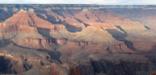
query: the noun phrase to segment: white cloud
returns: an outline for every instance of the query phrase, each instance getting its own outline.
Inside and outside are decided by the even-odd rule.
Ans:
[[[148,4],[156,4],[156,0],[1,0],[0,3],[13,3],[17,4],[15,3],[26,4],[24,3],[29,4],[30,3],[31,4],[35,4],[33,3],[38,4],[107,4],[105,5],[109,4],[111,4],[114,5],[112,4],[118,5],[122,4],[123,5],[129,5],[142,4],[140,5],[145,4],[145,5]]]

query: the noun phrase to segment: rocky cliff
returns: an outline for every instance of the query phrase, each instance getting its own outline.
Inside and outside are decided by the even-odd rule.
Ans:
[[[154,74],[156,68],[155,63],[156,33],[155,35],[154,25],[149,23],[150,22],[154,23],[150,16],[147,21],[141,21],[146,19],[142,15],[141,19],[138,20],[123,16],[116,12],[116,10],[124,12],[118,9],[114,10],[112,8],[90,9],[86,6],[79,9],[64,9],[60,6],[56,6],[61,9],[54,9],[50,6],[30,5],[15,7],[17,6],[11,5],[15,8],[8,9],[0,13],[5,13],[3,12],[11,13],[6,16],[2,16],[3,20],[2,18],[0,25],[0,65],[0,74],[8,74],[31,75],[92,75],[147,75]],[[133,11],[132,9],[128,11]]]
[[[46,48],[46,49],[50,48],[50,44],[49,39],[38,32],[38,28],[50,30],[53,29],[53,25],[47,21],[44,20],[36,16],[36,14],[32,11],[28,11],[20,10],[20,11],[16,13],[11,17],[7,19],[2,23],[1,27],[4,31],[2,32],[6,37],[3,39],[10,39],[15,43],[18,45],[25,47],[35,48],[39,49],[42,48]],[[11,34],[7,36],[6,35],[8,34]],[[12,35],[12,37],[8,37],[10,36]]]

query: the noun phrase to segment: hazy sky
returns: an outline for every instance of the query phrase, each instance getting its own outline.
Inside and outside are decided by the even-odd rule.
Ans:
[[[127,5],[137,5],[135,4],[139,5],[154,4],[156,4],[156,0],[0,0],[0,3],[17,3],[24,4],[22,3],[26,4],[24,3],[29,4],[27,3],[35,4],[33,3],[38,4],[63,4],[61,3],[66,4],[105,4],[105,5],[109,4],[120,5],[120,4]]]

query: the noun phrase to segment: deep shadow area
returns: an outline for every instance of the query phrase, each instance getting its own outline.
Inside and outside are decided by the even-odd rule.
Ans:
[[[152,62],[153,66],[153,69],[155,72],[156,68],[156,46],[155,44],[147,54],[146,52],[146,57]]]
[[[150,75],[151,70],[152,66],[152,64],[150,63],[138,62],[140,63],[136,62],[134,62],[139,60],[134,59],[130,59],[134,61],[132,61],[128,61],[120,59],[119,58],[118,62],[114,62],[114,59],[118,58],[116,57],[115,56],[113,60],[102,59],[100,60],[89,60],[91,61],[87,64],[80,64],[76,66],[71,68],[70,71],[70,75]]]
[[[121,41],[125,41],[127,39],[125,37],[127,36],[123,33],[115,29],[106,29],[108,33],[109,32],[116,40]]]
[[[37,28],[38,32],[42,35],[46,37],[51,38],[49,33],[50,31],[50,30],[42,28]]]
[[[120,26],[116,26],[117,28],[123,32],[124,32],[124,35],[127,36],[127,32]]]
[[[53,13],[55,13],[53,9],[53,11],[45,11],[38,9],[36,9],[35,12],[37,12],[37,16],[38,16],[43,19],[47,20],[52,23],[55,24],[61,24],[63,21],[60,19],[54,16],[53,17]],[[48,14],[51,13],[52,12],[52,14]],[[58,14],[57,12],[56,14]],[[61,14],[61,16],[62,16],[62,15]]]
[[[152,29],[151,28],[145,25],[143,26],[148,30]]]
[[[1,40],[0,41],[0,48],[5,47],[11,43],[9,40],[3,39]]]
[[[13,66],[11,62],[12,61],[8,59],[3,56],[0,56],[0,74],[15,74],[17,72],[13,70],[12,67]]]
[[[3,9],[0,9],[0,22],[3,22],[4,21],[11,16],[12,16],[13,12],[11,8],[11,10],[7,10],[7,11]]]
[[[32,67],[32,66],[28,61],[27,59],[24,59],[23,64],[24,70],[27,71],[31,69]]]
[[[76,28],[68,24],[64,24],[66,28],[69,32],[79,32],[83,29],[77,28]]]
[[[51,37],[49,31],[50,33],[50,30],[41,28],[37,28],[38,32],[43,36],[47,38],[48,38],[48,42],[51,42],[57,44],[55,38],[53,38]]]
[[[127,34],[126,36],[126,34],[119,31],[115,29],[106,29],[106,31],[110,33],[112,36],[113,37],[117,40],[120,41],[124,42],[127,47],[128,48],[134,50],[136,50],[135,47],[134,47],[132,42],[126,39]]]
[[[50,58],[51,58],[53,62],[60,63],[62,63],[60,59],[61,55],[61,53],[59,51],[55,50],[50,52],[49,51]]]
[[[149,75],[150,68],[151,64],[147,63],[139,63],[126,61],[120,60],[120,62],[118,63],[113,62],[104,60],[101,60],[97,61],[91,61],[91,64],[93,68],[95,73],[103,73],[105,75]]]

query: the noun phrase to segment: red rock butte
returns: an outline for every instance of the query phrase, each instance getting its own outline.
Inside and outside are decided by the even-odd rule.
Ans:
[[[32,11],[26,11],[22,9],[16,13],[11,17],[7,19],[4,23],[7,25],[15,25],[20,28],[25,27],[23,28],[29,27],[27,28],[32,27],[42,28],[49,29],[53,29],[53,24],[52,24],[49,22],[40,18],[41,17],[38,17],[36,13]]]

